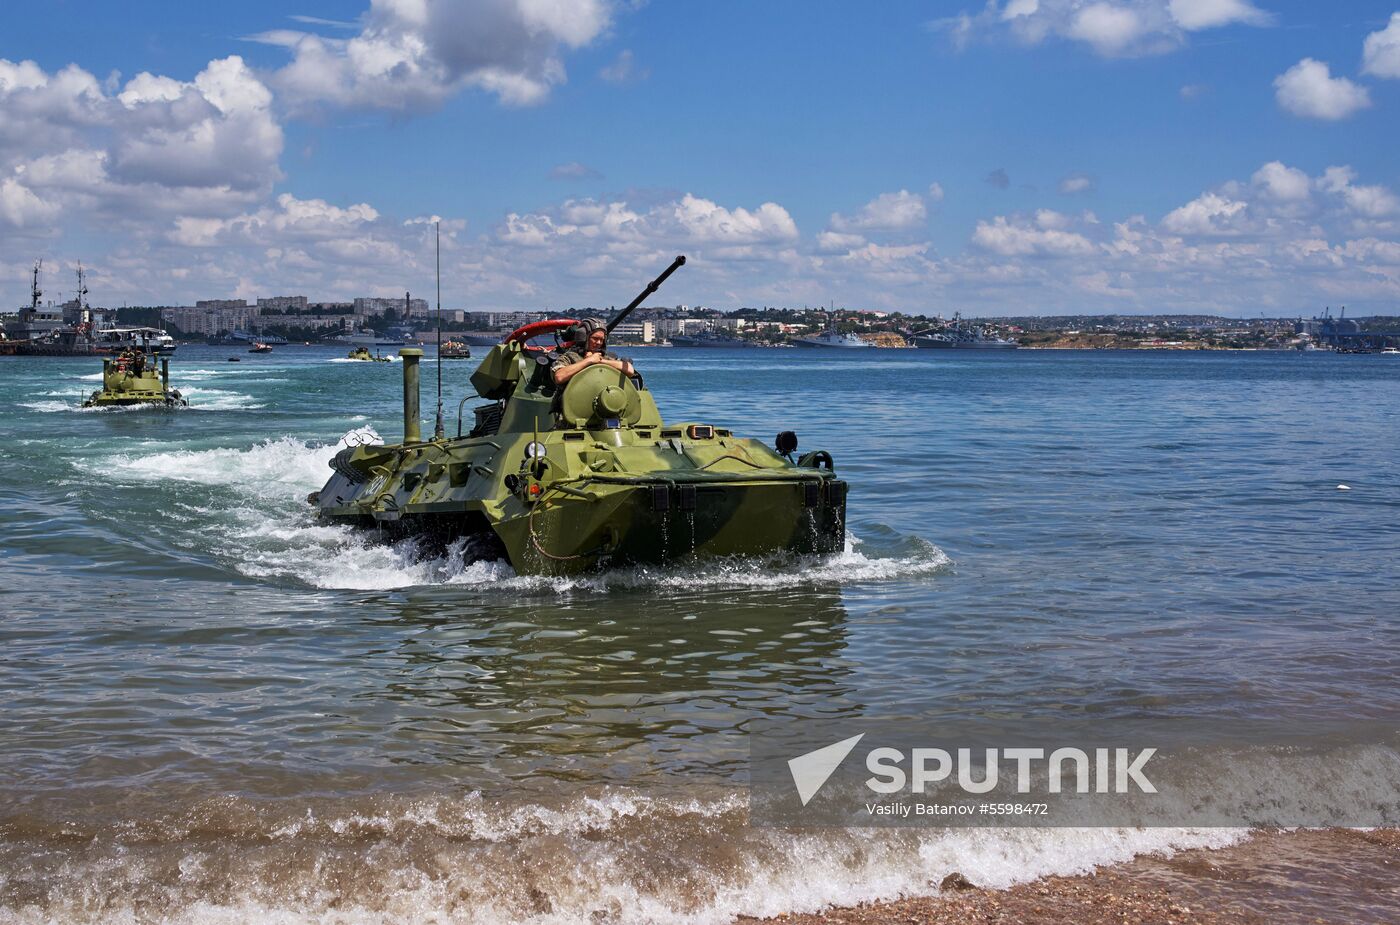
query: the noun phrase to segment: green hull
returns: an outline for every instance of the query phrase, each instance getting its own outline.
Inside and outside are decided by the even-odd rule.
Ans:
[[[465,537],[487,540],[482,548],[500,550],[519,574],[563,575],[627,564],[659,564],[687,559],[837,552],[843,547],[846,485],[828,469],[794,465],[755,441],[729,436],[697,441],[648,442],[607,446],[600,438],[625,439],[621,431],[594,434],[566,429],[503,442],[502,437],[421,442],[415,445],[363,447],[342,451],[333,463],[336,473],[310,500],[326,519],[358,526],[383,528],[390,536],[425,535],[441,546]],[[545,448],[542,478],[534,476],[524,448],[533,442]],[[602,458],[610,472],[593,471]]]
[[[505,521],[494,526],[514,562],[523,563],[528,571],[549,574],[569,574],[607,566],[661,564],[682,560],[766,556],[777,552],[800,554],[839,552],[844,540],[844,502],[823,504],[823,492],[818,488],[816,505],[807,508],[805,482],[784,481],[765,483],[704,484],[655,482],[639,486],[595,486],[596,503],[569,497],[545,500],[530,515]],[[693,497],[681,493],[686,485],[694,485]],[[693,507],[681,510],[682,498]]]
[[[83,407],[113,407],[122,406],[145,405],[168,407],[183,407],[188,406],[188,402],[182,398],[158,395],[147,397],[137,397],[121,394],[112,395],[101,392],[96,392],[83,402]]]

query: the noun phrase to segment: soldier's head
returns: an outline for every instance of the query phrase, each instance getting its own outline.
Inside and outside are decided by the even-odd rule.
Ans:
[[[574,329],[574,342],[577,348],[586,352],[601,352],[606,348],[607,336],[606,326],[602,319],[596,318],[585,318]]]

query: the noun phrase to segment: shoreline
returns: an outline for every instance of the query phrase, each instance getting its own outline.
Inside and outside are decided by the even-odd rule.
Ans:
[[[739,917],[736,924],[777,923],[784,925],[946,925],[965,922],[1096,925],[1130,923],[1224,923],[1250,925],[1298,925],[1321,922],[1400,921],[1400,829],[1259,831],[1242,842],[1223,848],[1196,848],[1165,855],[1145,855],[1084,874],[1045,877],[1002,890],[980,888],[955,874],[946,877],[938,894],[762,919]]]

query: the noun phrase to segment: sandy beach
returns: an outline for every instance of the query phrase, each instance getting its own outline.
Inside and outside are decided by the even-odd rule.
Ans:
[[[786,916],[765,920],[793,925],[938,925],[958,923],[1010,923],[1100,925],[1127,923],[1266,923],[1270,924],[1400,922],[1400,830],[1332,830],[1263,833],[1230,848],[1187,850],[1169,857],[1147,856],[1081,876],[1049,877],[1001,891],[985,890],[957,876],[949,876],[940,895],[827,910],[823,914]]]
[[[962,922],[1026,922],[1037,925],[1071,922],[1078,925],[1095,925],[1182,922],[1283,925],[1322,922],[1400,922],[1400,830],[1326,830],[1262,833],[1229,848],[1183,851],[1169,857],[1147,856],[1081,876],[1048,877],[1007,890],[983,890],[959,876],[949,876],[939,895],[829,910],[817,915],[790,915],[764,920],[792,925],[892,925],[899,924],[950,925]]]

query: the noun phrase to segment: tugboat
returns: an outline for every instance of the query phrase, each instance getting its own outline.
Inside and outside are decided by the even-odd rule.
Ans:
[[[389,358],[377,353],[372,355],[366,346],[360,346],[352,349],[348,354],[348,359],[354,360],[376,362],[391,362]]]
[[[506,559],[518,574],[571,574],[618,565],[672,562],[692,558],[833,553],[844,544],[847,484],[835,475],[829,452],[809,451],[793,461],[798,439],[789,430],[779,434],[774,449],[707,422],[665,422],[641,378],[602,363],[585,368],[561,386],[555,386],[549,350],[529,343],[536,337],[572,330],[578,323],[568,318],[525,324],[491,348],[470,380],[484,404],[474,409],[475,425],[463,436],[460,411],[456,438],[444,435],[440,415],[435,435],[425,440],[419,426],[419,349],[402,349],[404,383],[404,438],[400,444],[348,447],[329,463],[335,474],[307,501],[327,520],[378,530],[389,540],[413,534],[439,547],[467,537],[480,554]],[[685,261],[680,256],[604,327],[611,331]]]
[[[166,407],[189,406],[179,391],[169,387],[169,357],[161,357],[159,374],[142,349],[127,349],[115,358],[103,358],[103,385],[83,403],[83,408],[146,405]]]
[[[272,352],[273,348],[269,344],[259,341],[255,341],[250,347],[248,351],[250,353],[263,354]]]
[[[471,358],[471,352],[468,344],[454,339],[444,342],[439,349],[439,356],[444,359],[467,359]]]

